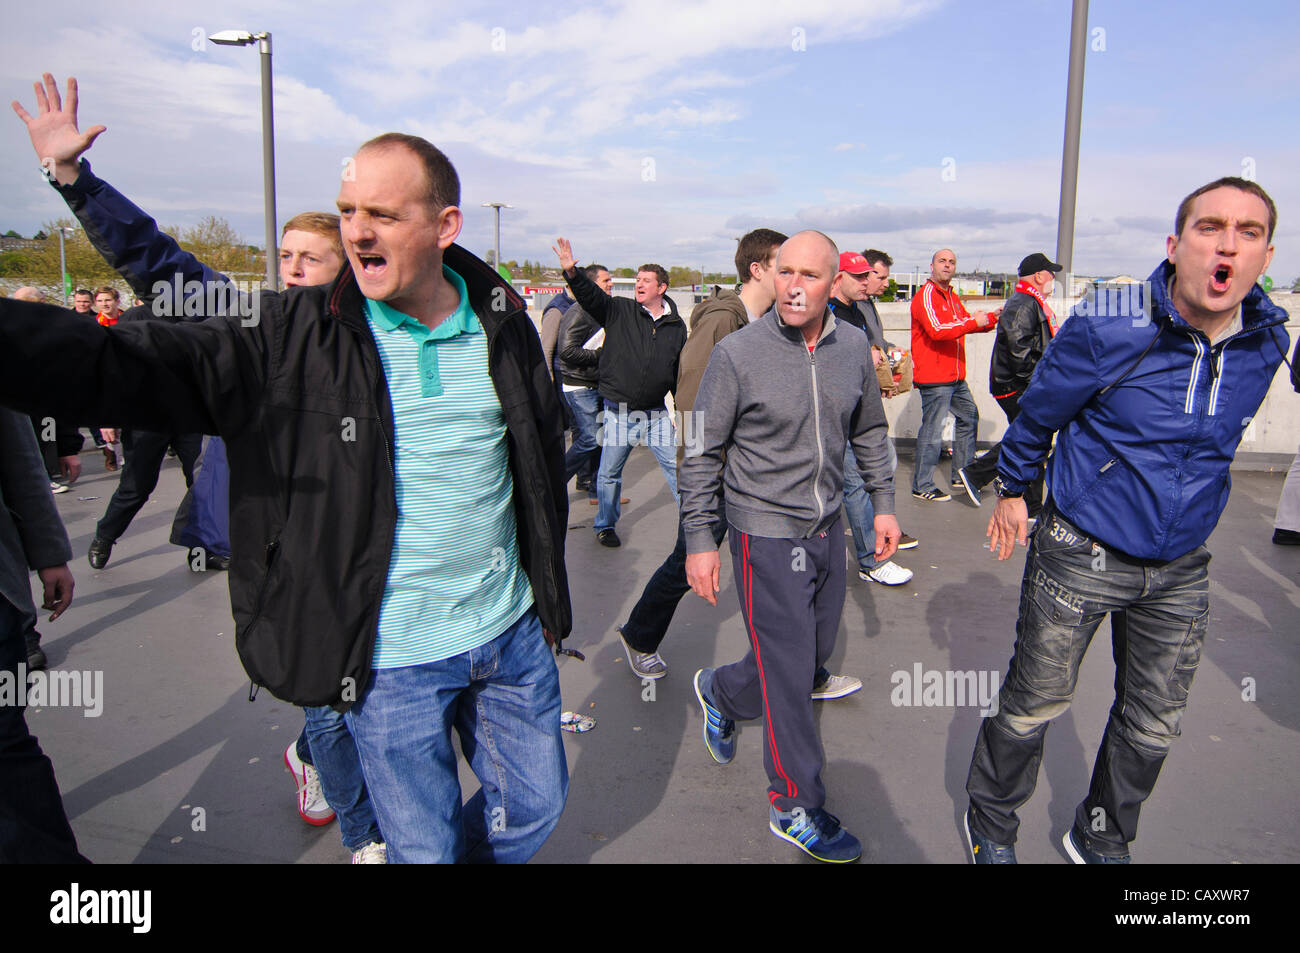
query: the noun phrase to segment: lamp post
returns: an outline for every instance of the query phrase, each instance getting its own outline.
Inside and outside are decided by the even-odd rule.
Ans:
[[[1088,0],[1073,0],[1068,75],[1061,186],[1058,218],[1057,261],[1063,268],[1067,286],[1072,272],[1072,261],[1083,87],[1087,40]]]
[[[66,266],[65,247],[65,233],[69,238],[75,229],[68,227],[57,227],[60,250],[60,259],[61,277],[63,289],[64,302],[65,308],[68,304],[68,300],[70,296],[70,284]]]
[[[480,204],[483,207],[492,207],[495,211],[495,235],[494,252],[495,256],[494,267],[499,271],[502,265],[500,253],[500,212],[502,208],[513,208],[513,206],[505,203],[495,202],[485,202]]]
[[[257,42],[259,50],[261,65],[262,132],[263,144],[264,206],[266,245],[266,284],[271,291],[278,291],[278,248],[276,219],[274,153],[272,87],[272,55],[271,34],[267,32],[254,34],[247,31],[227,30],[210,35],[209,39],[218,45],[245,46]]]

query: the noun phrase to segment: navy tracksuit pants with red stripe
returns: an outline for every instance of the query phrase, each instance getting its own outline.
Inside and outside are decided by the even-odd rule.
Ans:
[[[824,759],[810,695],[815,673],[833,651],[846,591],[845,546],[840,517],[826,531],[806,540],[753,537],[732,527],[729,536],[739,599],[751,650],[741,661],[716,669],[711,690],[718,708],[735,721],[763,719],[765,767],[770,781],[769,799],[779,810],[789,812],[796,806],[809,810],[822,807],[826,797],[820,774]]]

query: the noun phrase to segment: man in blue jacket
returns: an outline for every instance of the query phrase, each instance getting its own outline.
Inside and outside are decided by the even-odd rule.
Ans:
[[[1063,842],[1074,863],[1128,863],[1142,803],[1150,794],[1179,725],[1205,636],[1209,609],[1208,551],[1204,545],[1228,501],[1232,457],[1287,350],[1286,316],[1255,283],[1272,258],[1277,208],[1257,183],[1230,176],[1208,184],[1182,200],[1167,247],[1167,260],[1118,307],[1098,294],[1083,300],[1047,348],[1003,441],[996,487],[999,499],[988,529],[992,550],[1003,560],[1026,538],[1027,511],[1023,498],[1057,433],[1057,446],[1048,463],[1051,496],[1035,529],[1024,572],[1016,645],[995,713],[981,725],[968,778],[967,840],[975,863],[1015,863],[1016,809],[1033,794],[1047,723],[1069,708],[1083,654],[1105,615],[1111,615],[1117,690],[1088,791]]]

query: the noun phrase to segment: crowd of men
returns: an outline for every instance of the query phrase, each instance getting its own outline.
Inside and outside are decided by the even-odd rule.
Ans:
[[[570,293],[544,309],[540,336],[521,297],[491,269],[455,242],[462,226],[459,177],[445,154],[420,137],[388,132],[361,145],[337,194],[337,212],[295,217],[285,231],[287,293],[262,293],[252,323],[208,296],[164,319],[149,304],[121,314],[108,294],[99,320],[38,302],[0,302],[0,405],[77,422],[97,416],[183,444],[187,434],[220,435],[229,463],[230,592],[239,657],[253,682],[305,709],[306,729],[285,754],[305,821],[338,819],[354,862],[527,861],[556,826],[569,793],[556,663],[576,616],[565,560],[570,479],[596,500],[595,542],[616,549],[625,461],[639,442],[654,453],[679,511],[678,540],[617,632],[637,679],[667,675],[660,649],[679,601],[689,590],[715,605],[726,537],[749,649],[738,662],[694,673],[705,748],[719,765],[734,760],[740,721],[762,722],[769,830],[825,863],[858,860],[862,844],[829,810],[813,702],[859,691],[861,680],[827,671],[846,592],[846,521],[862,580],[897,587],[912,577],[891,558],[910,545],[894,514],[895,451],[884,406],[899,393],[874,298],[886,287],[891,257],[877,249],[843,253],[826,234],[755,229],[738,241],[738,292],[720,291],[694,311],[689,332],[657,263],[638,268],[633,299],[610,295],[608,268],[580,264],[568,239],[554,245]],[[1046,300],[1060,266],[1036,252],[1023,259],[1016,293],[1001,311],[970,315],[952,286],[957,256],[942,248],[911,306],[913,379],[922,401],[912,496],[928,504],[951,500],[934,482],[946,414],[957,418],[950,479],[976,506],[990,478],[999,497],[987,530],[998,559],[1029,546],[1014,651],[995,714],[982,722],[970,766],[965,834],[974,863],[1014,863],[1018,808],[1033,793],[1047,723],[1068,708],[1085,648],[1108,614],[1121,675],[1094,776],[1063,846],[1076,863],[1128,863],[1140,811],[1178,729],[1208,623],[1208,537],[1227,503],[1228,464],[1287,352],[1286,315],[1255,283],[1271,258],[1277,209],[1257,183],[1226,177],[1188,194],[1145,294],[1146,323],[1100,312],[1059,323]],[[46,607],[59,616],[73,597],[68,549],[30,423],[0,413],[1,458],[0,521],[0,662],[14,670],[23,629],[34,616],[27,569],[39,571]],[[227,283],[157,230],[149,218],[95,176],[82,157],[97,134],[78,131],[74,80],[64,101],[47,73],[32,117],[19,107],[39,157],[55,158],[52,182],[135,289],[153,285],[145,262]],[[49,763],[27,731],[21,706],[0,707],[0,860],[81,860]],[[996,451],[974,458],[978,413],[966,382],[965,334],[997,330],[990,386],[1011,424]],[[102,520],[88,557],[102,569],[133,499]],[[156,479],[160,451],[134,440],[126,465]],[[481,786],[465,801],[457,774],[461,752]]]

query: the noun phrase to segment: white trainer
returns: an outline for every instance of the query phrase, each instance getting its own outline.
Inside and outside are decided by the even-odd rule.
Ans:
[[[824,700],[841,698],[859,691],[862,687],[862,681],[857,677],[846,675],[830,675],[822,685],[814,688],[811,694],[812,700]]]
[[[386,844],[377,842],[370,842],[352,853],[351,864],[387,864]]]
[[[910,581],[913,577],[913,571],[899,566],[891,561],[887,561],[878,565],[868,572],[859,572],[859,577],[865,580],[869,579],[878,583],[889,586],[900,586]]]
[[[319,775],[314,767],[301,761],[296,752],[296,738],[286,749],[284,757],[286,765],[294,777],[297,787],[298,811],[304,821],[314,826],[324,826],[335,819],[335,812],[328,804],[321,789]]]

